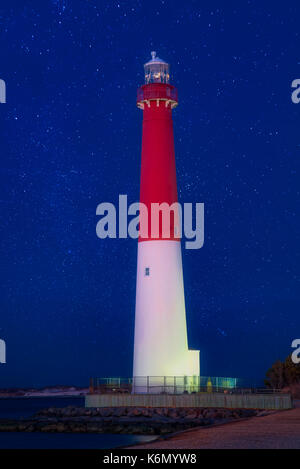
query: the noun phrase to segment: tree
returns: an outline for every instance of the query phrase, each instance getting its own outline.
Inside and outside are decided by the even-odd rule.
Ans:
[[[295,364],[291,359],[291,355],[289,355],[283,363],[278,359],[266,373],[265,385],[270,388],[281,389],[286,386],[300,383],[300,364]]]
[[[294,364],[292,360],[290,354],[286,359],[284,363],[285,375],[285,380],[287,385],[296,384],[300,383],[300,364]]]

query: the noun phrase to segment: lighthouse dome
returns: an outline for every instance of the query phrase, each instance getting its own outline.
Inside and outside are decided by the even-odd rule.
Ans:
[[[144,67],[145,73],[145,84],[154,83],[169,83],[169,64],[163,60],[156,56],[156,51],[151,52],[152,59],[146,63],[145,63]]]

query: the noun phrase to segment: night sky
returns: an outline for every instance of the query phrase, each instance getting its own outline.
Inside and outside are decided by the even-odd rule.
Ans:
[[[131,376],[132,368],[137,242],[131,239],[97,239],[96,234],[96,206],[103,201],[117,203],[119,194],[128,194],[129,204],[138,200],[142,119],[142,112],[136,108],[136,88],[143,83],[143,64],[150,59],[151,49],[171,64],[172,82],[178,88],[179,106],[173,112],[179,198],[181,202],[205,202],[205,244],[201,250],[183,250],[183,260],[189,344],[201,351],[201,374],[208,376],[237,376],[257,384],[274,360],[289,355],[291,340],[300,337],[299,241],[299,120],[300,106],[291,102],[291,81],[300,77],[299,28],[300,7],[296,2],[236,1],[123,1],[53,0],[18,2],[7,0],[0,5],[0,76],[7,84],[7,104],[0,104],[1,206],[1,282],[0,337],[7,343],[7,364],[0,366],[0,387],[57,384],[87,385],[90,376]]]

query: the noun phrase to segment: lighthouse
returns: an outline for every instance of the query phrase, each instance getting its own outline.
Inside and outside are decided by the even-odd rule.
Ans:
[[[143,113],[142,149],[140,187],[140,202],[147,210],[140,210],[140,229],[138,243],[135,320],[133,373],[133,393],[155,393],[173,389],[179,392],[192,390],[199,382],[200,370],[198,350],[189,350],[188,345],[180,233],[180,215],[178,207],[172,112],[178,103],[177,89],[169,83],[169,64],[159,58],[152,52],[152,59],[144,65],[145,83],[137,91],[137,105]]]

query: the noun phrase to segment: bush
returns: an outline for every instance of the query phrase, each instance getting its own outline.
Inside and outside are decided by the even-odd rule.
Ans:
[[[296,364],[292,362],[290,354],[283,363],[279,360],[274,363],[271,368],[267,371],[266,376],[265,385],[270,388],[281,389],[288,386],[300,384],[300,364]]]

